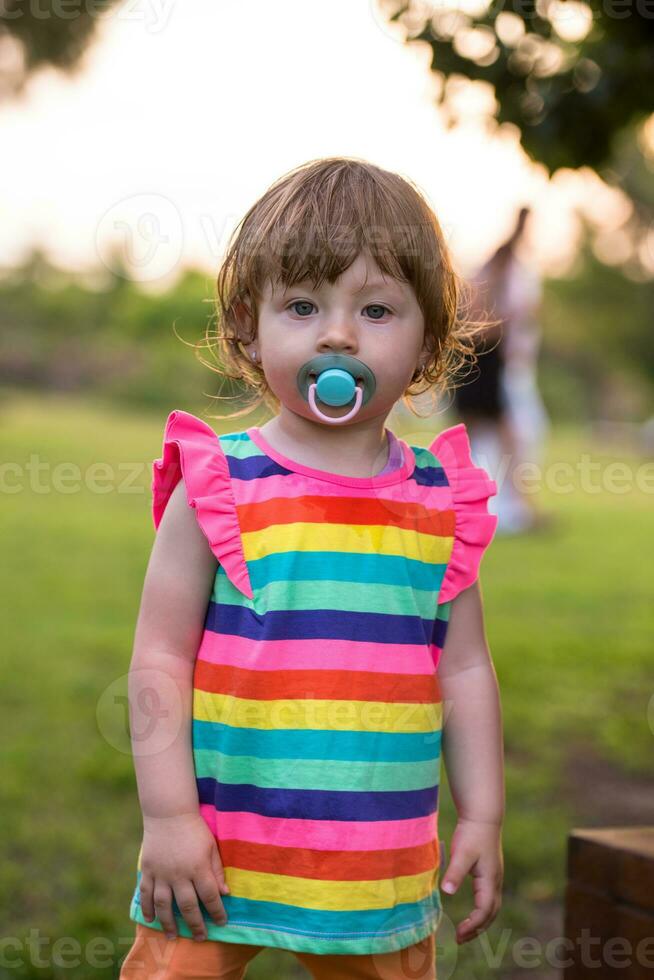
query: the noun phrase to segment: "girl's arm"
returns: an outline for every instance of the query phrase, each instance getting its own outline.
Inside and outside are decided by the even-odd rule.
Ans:
[[[442,749],[449,785],[459,818],[452,840],[450,863],[443,878],[442,889],[454,893],[467,873],[472,873],[475,896],[475,910],[457,929],[457,942],[472,938],[492,922],[500,909],[503,868],[501,832],[505,806],[502,722],[498,684],[485,633],[479,579],[453,598],[445,642],[438,665],[438,673],[444,709]]]
[[[192,510],[186,503],[184,481],[180,480],[170,498],[156,535],[146,572],[135,633],[129,677],[129,698],[132,715],[132,746],[141,809],[145,819],[176,816],[199,810],[189,731],[192,715],[192,677],[216,563]]]
[[[202,916],[197,903],[197,893],[217,921],[224,921],[224,911],[219,896],[219,885],[227,892],[215,840],[199,811],[191,740],[193,672],[217,565],[217,561],[187,500],[184,479],[180,479],[168,502],[157,531],[145,577],[128,679],[132,751],[144,826],[142,857],[141,903],[145,918],[152,919],[156,914],[168,933],[176,934],[171,905],[173,893],[195,935],[204,935]]]

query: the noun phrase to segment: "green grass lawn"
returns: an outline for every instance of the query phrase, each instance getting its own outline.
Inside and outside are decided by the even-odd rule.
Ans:
[[[5,829],[0,877],[5,935],[16,938],[10,953],[23,967],[0,966],[1,977],[114,977],[134,935],[129,913],[141,825],[125,717],[115,711],[116,697],[124,696],[141,586],[154,534],[150,508],[151,460],[160,454],[165,416],[145,416],[62,395],[38,396],[6,392],[0,400],[1,460],[5,465],[1,511],[4,674],[1,695],[8,734],[1,791]],[[544,489],[541,503],[560,518],[554,530],[515,537],[497,536],[482,565],[486,628],[501,688],[505,728],[507,811],[504,833],[505,883],[503,910],[485,935],[457,950],[448,918],[458,923],[472,907],[469,881],[453,899],[444,895],[445,918],[438,942],[443,974],[468,977],[517,976],[511,948],[524,935],[546,940],[560,934],[567,834],[571,827],[654,823],[654,813],[642,811],[636,791],[651,770],[653,732],[648,722],[651,676],[654,494],[633,489],[626,493],[586,493],[577,484],[570,494]],[[647,460],[609,452],[572,427],[554,429],[546,460],[575,462],[584,451],[603,466],[622,458],[634,469]],[[288,953],[259,955],[248,976],[304,976]],[[448,844],[455,820],[446,788],[441,803],[441,836]],[[248,415],[223,427],[230,432],[264,420]],[[440,417],[434,421],[434,432],[456,422]],[[504,966],[491,964],[504,948]],[[426,445],[430,428],[422,422]]]

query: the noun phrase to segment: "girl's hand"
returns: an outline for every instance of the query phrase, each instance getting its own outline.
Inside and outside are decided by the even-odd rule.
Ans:
[[[472,873],[476,908],[456,928],[456,938],[458,945],[474,938],[494,920],[500,910],[502,899],[503,861],[501,841],[501,824],[489,821],[479,821],[459,818],[451,842],[451,858],[440,887],[447,893],[455,893],[467,873]]]
[[[140,885],[141,905],[145,919],[149,921],[157,916],[169,938],[176,938],[177,934],[172,905],[173,892],[182,914],[197,941],[206,939],[206,930],[198,902],[199,897],[216,923],[224,925],[227,920],[220,894],[230,893],[225,881],[223,866],[215,839],[200,813],[163,818],[144,818],[144,831],[141,861],[142,878]]]

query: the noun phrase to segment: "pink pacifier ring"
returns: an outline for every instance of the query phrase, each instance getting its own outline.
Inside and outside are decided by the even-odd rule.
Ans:
[[[334,418],[324,415],[316,405],[315,396],[316,383],[311,383],[308,392],[308,400],[311,408],[317,416],[327,423],[336,424],[340,424],[352,418],[358,411],[362,402],[363,394],[362,388],[357,385],[355,389],[356,393],[355,398],[355,403],[351,410],[345,415],[341,417]]]

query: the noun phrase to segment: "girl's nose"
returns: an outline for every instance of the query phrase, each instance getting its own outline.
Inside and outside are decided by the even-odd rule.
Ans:
[[[354,354],[358,349],[358,344],[355,328],[347,324],[338,324],[333,326],[328,327],[319,340],[318,347],[321,353],[345,353]]]

